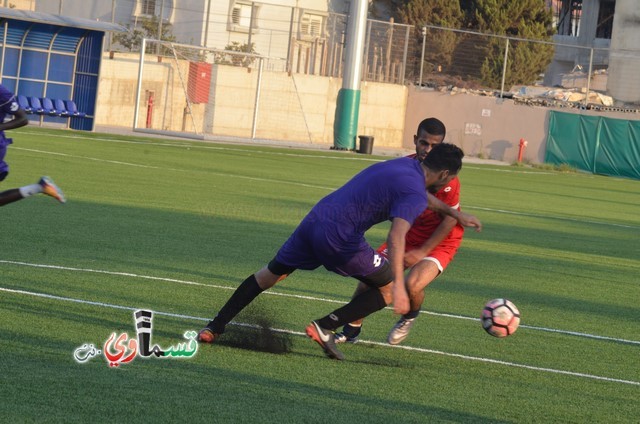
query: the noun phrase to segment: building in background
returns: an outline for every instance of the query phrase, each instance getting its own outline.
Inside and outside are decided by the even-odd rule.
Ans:
[[[139,27],[142,19],[158,18],[158,34],[163,25],[171,24],[171,32],[179,43],[222,49],[234,43],[238,45],[253,44],[256,52],[263,55],[273,57],[287,57],[290,36],[297,41],[313,43],[326,36],[329,13],[344,14],[347,10],[347,0],[269,0],[260,2],[247,0],[67,0],[7,0],[19,8],[25,6],[39,12],[50,13],[116,23],[133,28]],[[117,50],[119,46],[111,44],[105,48]]]
[[[611,45],[612,31],[615,15],[615,0],[553,0],[552,5],[557,33],[554,37],[554,42],[559,44],[556,48],[554,58],[545,75],[545,85],[552,86],[563,86],[563,78],[579,70],[578,74],[588,72],[593,47],[593,56],[592,71],[608,67],[608,49]]]
[[[566,81],[582,77],[586,81],[587,73],[591,67],[591,88],[607,92],[618,104],[631,103],[636,104],[640,103],[640,74],[637,70],[640,66],[640,19],[640,11],[637,0],[553,0],[554,18],[558,34],[554,36],[554,42],[559,44],[556,48],[554,58],[545,75],[544,85],[555,86],[564,86]]]

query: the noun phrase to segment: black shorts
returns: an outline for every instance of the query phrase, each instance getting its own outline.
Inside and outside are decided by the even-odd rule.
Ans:
[[[390,264],[387,260],[383,260],[383,263],[380,265],[378,270],[366,276],[352,276],[355,278],[371,287],[382,287],[390,283],[393,279],[393,275]],[[289,275],[297,269],[297,268],[285,265],[279,262],[275,258],[269,262],[268,267],[269,271],[278,276]]]

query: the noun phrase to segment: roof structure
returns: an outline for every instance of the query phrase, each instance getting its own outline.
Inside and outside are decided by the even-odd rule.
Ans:
[[[121,25],[108,22],[103,22],[80,18],[51,14],[18,9],[4,8],[0,7],[0,18],[5,18],[59,26],[72,27],[105,32],[125,32],[128,30]]]

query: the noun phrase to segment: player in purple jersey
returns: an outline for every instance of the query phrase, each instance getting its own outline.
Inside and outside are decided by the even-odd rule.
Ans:
[[[28,119],[25,111],[20,108],[15,98],[14,94],[1,84],[0,87],[0,181],[3,181],[7,176],[9,172],[9,167],[5,160],[8,146],[12,143],[12,139],[6,137],[4,131],[17,128],[22,127],[28,124]],[[42,177],[38,183],[8,190],[0,192],[0,206],[2,206],[20,200],[38,193],[42,193],[53,197],[64,204],[65,200],[63,193],[53,182],[49,177]],[[14,116],[11,120],[4,122],[7,115]]]
[[[353,277],[372,287],[329,315],[314,321],[306,328],[306,334],[318,343],[330,358],[339,359],[345,358],[335,345],[334,330],[347,323],[366,316],[393,302],[395,313],[403,314],[409,311],[409,301],[404,282],[404,263],[405,236],[413,222],[427,207],[457,219],[462,225],[482,228],[477,218],[454,209],[427,193],[427,189],[446,184],[458,174],[462,164],[462,151],[455,145],[443,143],[435,147],[423,162],[408,158],[400,158],[372,165],[359,173],[343,186],[319,201],[302,221],[267,266],[245,279],[214,318],[198,335],[199,342],[212,343],[223,333],[227,324],[260,293],[276,284],[297,269],[312,270],[321,266],[340,275]],[[365,240],[364,233],[374,225],[391,219],[391,227],[388,234],[388,260],[376,252]]]

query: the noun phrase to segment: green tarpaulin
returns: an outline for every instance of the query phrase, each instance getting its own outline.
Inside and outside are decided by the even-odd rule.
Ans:
[[[640,121],[624,120],[551,111],[550,116],[546,148],[545,162],[553,164],[567,164],[579,169],[599,174],[628,177],[640,180]]]

